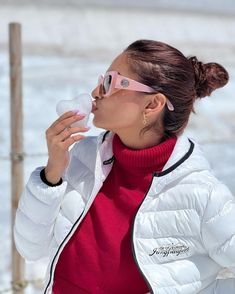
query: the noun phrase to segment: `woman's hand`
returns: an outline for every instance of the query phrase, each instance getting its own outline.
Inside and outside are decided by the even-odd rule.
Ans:
[[[46,131],[46,135],[48,151],[49,156],[47,165],[45,169],[45,174],[47,181],[53,184],[58,183],[64,171],[69,163],[69,148],[72,144],[85,138],[83,135],[78,134],[76,133],[85,132],[89,130],[89,128],[83,127],[70,127],[75,122],[81,120],[86,116],[84,115],[80,115],[70,111],[65,113],[56,120]]]

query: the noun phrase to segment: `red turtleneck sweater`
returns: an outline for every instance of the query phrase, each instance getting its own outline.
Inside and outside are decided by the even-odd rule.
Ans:
[[[59,258],[56,268],[53,289],[53,294],[85,294],[89,293],[94,294],[128,294],[132,293],[137,294],[143,294],[149,291],[147,285],[134,260],[132,253],[132,228],[135,215],[148,189],[151,182],[153,172],[157,171],[161,171],[171,154],[176,142],[176,138],[171,138],[156,146],[150,148],[139,150],[130,149],[124,146],[116,134],[113,141],[113,149],[115,160],[112,169],[110,173],[96,197],[89,211],[78,228],[65,247]]]

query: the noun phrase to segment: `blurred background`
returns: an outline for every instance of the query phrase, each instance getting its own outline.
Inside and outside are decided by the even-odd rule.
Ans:
[[[179,0],[147,0],[143,1],[131,0],[39,0],[0,0],[0,96],[1,100],[0,115],[1,124],[0,139],[0,229],[1,233],[0,252],[0,293],[4,293],[4,289],[9,288],[11,282],[10,229],[10,103],[9,78],[8,27],[9,22],[18,22],[22,25],[23,57],[24,136],[24,149],[26,154],[24,178],[26,182],[31,171],[37,166],[45,165],[47,160],[46,153],[45,130],[57,117],[55,110],[56,103],[62,99],[71,99],[81,92],[90,92],[97,83],[97,77],[106,70],[113,58],[117,55],[134,40],[142,38],[160,40],[178,48],[186,55],[196,55],[202,62],[219,62],[229,71],[230,81],[227,86],[217,91],[210,97],[197,102],[195,106],[196,114],[192,114],[187,131],[188,135],[201,143],[204,152],[216,174],[235,194],[235,101],[234,97],[235,89],[235,2],[231,0],[199,0],[195,1]],[[28,263],[26,267],[26,279],[35,279],[43,277],[46,260],[35,263]],[[30,285],[24,293],[43,293],[40,284],[35,286]],[[103,130],[92,127],[88,134],[97,134]],[[89,124],[92,125],[92,117]]]

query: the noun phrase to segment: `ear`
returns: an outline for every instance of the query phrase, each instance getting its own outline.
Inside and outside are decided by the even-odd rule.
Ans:
[[[153,95],[152,95],[148,101],[147,102],[145,107],[145,111],[146,115],[150,115],[154,114],[161,113],[166,103],[166,97],[162,93],[158,93]]]

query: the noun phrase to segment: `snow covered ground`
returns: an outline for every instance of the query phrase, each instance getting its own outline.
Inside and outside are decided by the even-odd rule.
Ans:
[[[90,8],[74,9],[40,7],[40,9],[30,6],[5,6],[0,8],[0,25],[1,29],[0,38],[0,95],[1,99],[0,116],[1,121],[0,144],[0,197],[1,201],[0,212],[0,230],[2,234],[0,245],[0,291],[10,286],[10,173],[9,152],[10,147],[9,118],[10,109],[9,100],[9,78],[8,57],[5,49],[7,45],[7,24],[12,21],[19,21],[23,24],[24,60],[24,89],[24,145],[27,156],[25,162],[25,181],[36,166],[46,164],[46,145],[44,135],[45,130],[56,118],[55,105],[59,99],[70,99],[82,92],[90,92],[96,84],[98,75],[104,72],[114,56],[132,41],[141,38],[149,38],[162,40],[176,46],[186,54],[195,55],[205,61],[214,61],[221,62],[228,70],[230,74],[230,83],[224,88],[216,92],[209,98],[197,102],[196,107],[197,115],[192,114],[187,133],[201,143],[207,157],[215,171],[216,175],[235,193],[235,183],[234,179],[235,171],[235,70],[235,17],[191,13],[159,11],[155,10],[135,10],[103,8],[97,9]],[[43,276],[42,272],[45,262],[27,265],[27,278],[39,278]],[[101,130],[92,127],[88,134],[98,134]],[[41,293],[41,290],[29,289],[26,293]]]

